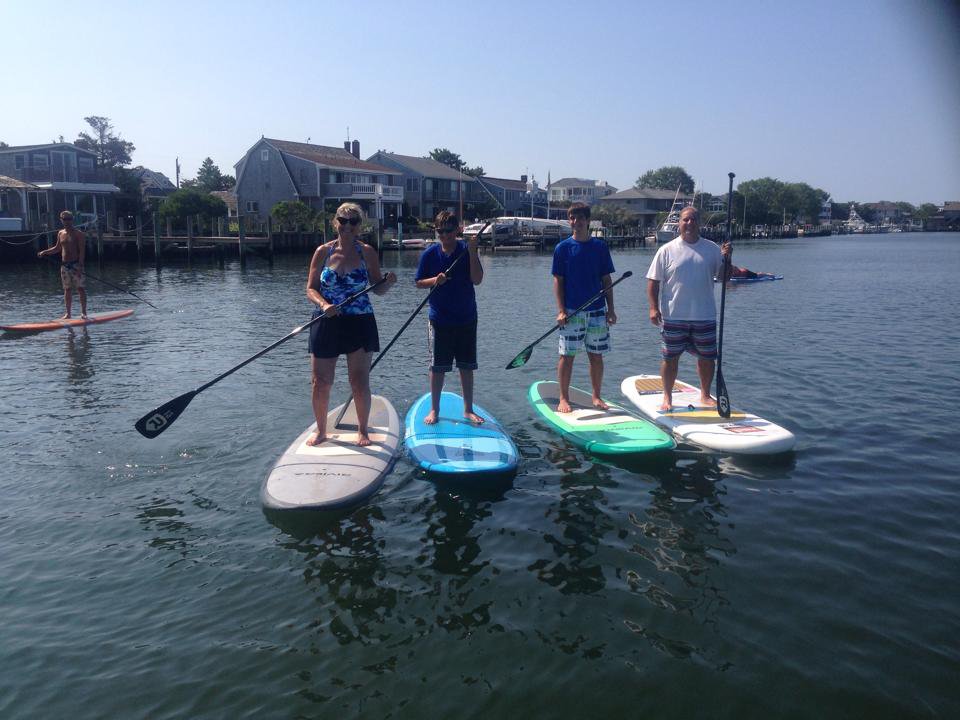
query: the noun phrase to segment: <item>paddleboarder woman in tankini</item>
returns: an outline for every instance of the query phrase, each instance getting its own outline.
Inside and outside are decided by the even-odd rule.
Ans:
[[[415,278],[417,288],[436,289],[429,297],[429,329],[432,351],[432,363],[430,369],[431,410],[423,420],[429,426],[437,422],[445,373],[452,371],[455,360],[460,375],[465,418],[476,424],[484,423],[484,419],[473,411],[474,371],[477,367],[477,333],[478,317],[474,286],[483,282],[483,270],[478,253],[477,236],[473,235],[468,244],[458,240],[459,221],[456,215],[448,211],[442,211],[435,216],[435,228],[440,242],[426,249],[421,255]],[[447,271],[456,262],[457,266],[451,273]]]
[[[346,355],[348,376],[358,417],[357,445],[364,446],[371,444],[367,427],[371,402],[369,379],[371,353],[379,350],[379,336],[372,305],[367,293],[338,310],[336,305],[371,284],[383,279],[376,250],[359,240],[363,211],[356,203],[344,203],[339,206],[332,223],[338,238],[318,247],[311,260],[306,291],[308,299],[317,306],[313,316],[325,315],[310,328],[309,349],[312,355],[312,403],[318,430],[307,439],[307,445],[315,446],[327,439],[326,426],[330,392],[333,385],[337,360],[340,355]],[[388,272],[384,283],[372,291],[379,295],[384,294],[396,281],[396,274]]]
[[[85,234],[74,227],[74,218],[70,211],[64,210],[59,216],[64,228],[58,232],[56,244],[49,248],[38,253],[39,258],[60,252],[61,256],[60,276],[64,293],[65,313],[61,319],[69,319],[72,315],[72,294],[75,289],[80,299],[81,309],[81,317],[87,319],[87,309],[84,266],[85,252]]]

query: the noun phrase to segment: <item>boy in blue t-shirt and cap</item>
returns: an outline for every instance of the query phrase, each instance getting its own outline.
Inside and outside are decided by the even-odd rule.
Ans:
[[[478,254],[477,237],[473,235],[468,244],[458,239],[459,221],[454,212],[442,211],[435,217],[435,227],[440,243],[429,246],[421,255],[415,278],[417,288],[436,289],[429,297],[429,332],[434,360],[430,368],[431,410],[424,421],[428,425],[437,423],[441,395],[446,373],[452,371],[455,360],[460,374],[464,405],[464,418],[480,425],[484,419],[473,411],[473,371],[478,367],[476,342],[478,317],[474,286],[483,282],[483,270]],[[456,261],[456,267],[449,271]]]
[[[560,327],[558,377],[560,397],[557,409],[561,414],[570,412],[569,390],[574,359],[580,350],[585,349],[589,359],[593,406],[601,410],[610,409],[601,396],[604,365],[602,356],[610,350],[609,325],[616,324],[611,277],[614,267],[608,248],[604,241],[589,236],[590,207],[584,203],[576,202],[568,208],[568,218],[574,234],[556,246],[553,259],[554,293],[558,310],[557,322]],[[587,307],[576,314],[572,312],[602,290],[606,291]]]

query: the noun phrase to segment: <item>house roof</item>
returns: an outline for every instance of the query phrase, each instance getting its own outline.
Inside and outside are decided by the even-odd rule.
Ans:
[[[22,152],[27,151],[45,149],[68,149],[92,155],[97,154],[92,151],[78,147],[70,143],[45,143],[36,145],[14,146],[0,147],[0,153]]]
[[[381,174],[400,174],[397,170],[356,158],[349,152],[342,148],[281,140],[276,139],[264,138],[264,140],[280,151],[327,167],[359,170]]]
[[[592,179],[574,178],[563,178],[553,182],[548,186],[552,188],[577,187],[588,186],[593,187],[597,185],[596,181]]]
[[[463,179],[468,181],[473,180],[471,176],[461,173],[454,169],[429,157],[418,157],[402,155],[379,150],[379,153],[407,169],[425,177],[455,180]]]
[[[17,179],[2,175],[0,175],[0,188],[23,189],[37,189],[35,185]]]
[[[483,181],[506,189],[519,190],[524,192],[527,190],[527,186],[526,182],[514,179],[497,178],[488,176],[481,176],[479,179]]]
[[[164,174],[141,166],[137,166],[132,169],[132,171],[140,181],[142,186],[166,190],[175,190],[176,186]]]
[[[672,190],[666,190],[655,188],[631,188],[611,194],[601,198],[601,201],[611,201],[631,199],[645,199],[672,200],[676,193]],[[692,199],[692,196],[685,195],[681,193],[677,198],[684,201]]]
[[[227,190],[223,191],[211,191],[210,194],[221,199],[228,207],[228,208],[237,209],[238,205],[237,196],[233,190]]]

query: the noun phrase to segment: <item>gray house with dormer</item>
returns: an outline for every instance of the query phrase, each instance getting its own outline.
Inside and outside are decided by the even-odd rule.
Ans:
[[[386,225],[395,225],[400,214],[403,200],[402,173],[396,169],[360,159],[360,145],[358,141],[345,141],[343,148],[280,140],[261,137],[235,165],[237,182],[234,189],[239,215],[265,222],[275,204],[282,201],[300,201],[318,211],[333,211],[340,202],[351,201],[360,205],[371,219],[381,218]]]
[[[475,179],[429,157],[406,156],[381,150],[369,157],[368,161],[393,168],[402,174],[405,204],[409,213],[422,220],[430,222],[441,210],[448,210],[459,214],[462,201],[464,220],[470,218],[482,208],[492,206],[490,196]]]

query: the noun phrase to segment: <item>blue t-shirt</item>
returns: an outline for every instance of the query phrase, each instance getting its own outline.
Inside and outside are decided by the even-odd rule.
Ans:
[[[583,242],[576,241],[572,236],[556,245],[553,258],[552,275],[562,278],[564,293],[564,303],[567,310],[574,310],[602,290],[601,277],[614,273],[614,267],[608,247],[602,240],[595,237]],[[603,310],[606,306],[606,295],[602,295],[585,310]]]
[[[470,259],[466,244],[462,241],[457,241],[457,245],[451,255],[444,255],[441,243],[432,244],[421,255],[415,278],[417,281],[434,277],[442,272],[446,272],[458,257],[465,256],[459,260],[445,283],[434,290],[429,301],[429,319],[438,325],[449,325],[466,323],[477,319],[477,309],[474,286],[470,278]]]

